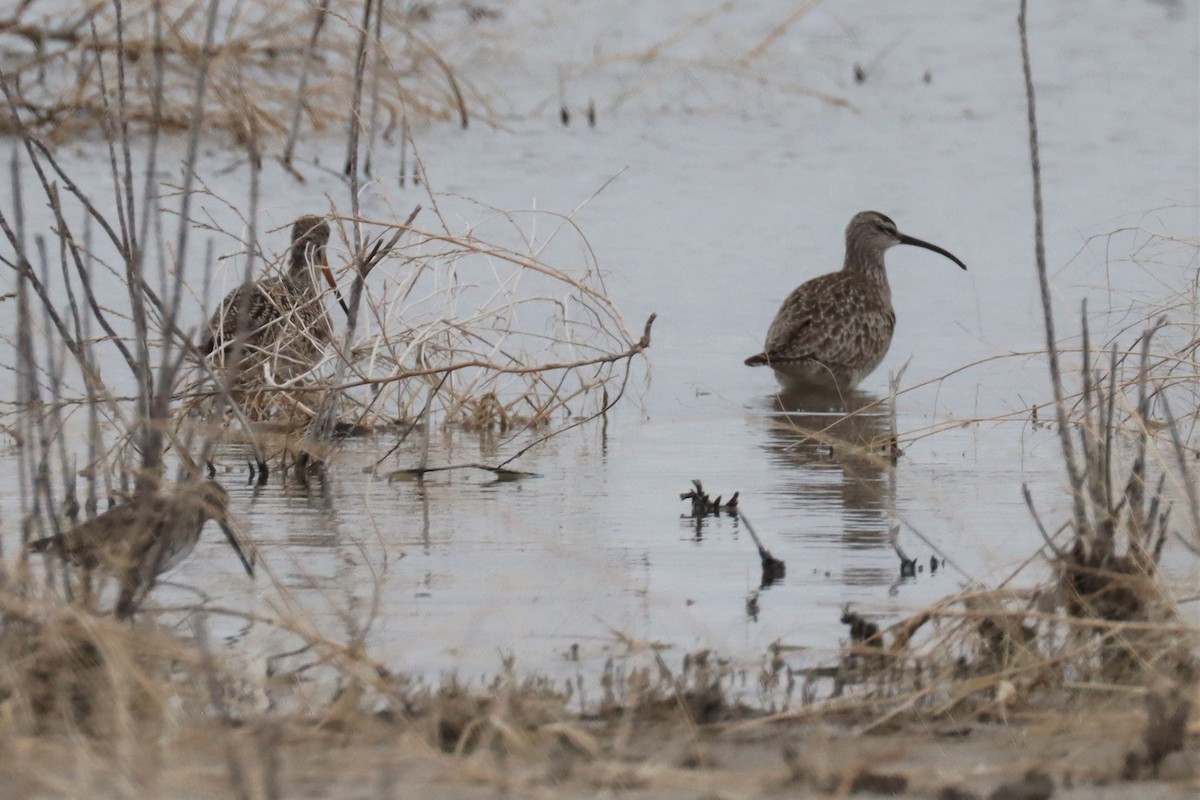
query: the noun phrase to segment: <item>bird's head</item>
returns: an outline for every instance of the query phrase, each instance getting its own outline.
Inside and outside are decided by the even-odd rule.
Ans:
[[[891,218],[877,211],[862,211],[853,217],[846,229],[846,246],[848,259],[853,252],[869,257],[881,256],[884,251],[898,244],[902,244],[920,247],[940,254],[949,259],[965,270],[967,266],[950,252],[938,246],[900,232]]]
[[[297,219],[292,225],[291,264],[291,271],[305,270],[310,262],[326,269],[328,265],[325,249],[330,238],[330,226],[321,216],[307,215]]]

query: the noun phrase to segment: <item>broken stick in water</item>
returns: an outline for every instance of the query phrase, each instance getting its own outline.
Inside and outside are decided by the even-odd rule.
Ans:
[[[761,559],[762,575],[761,586],[766,587],[783,578],[786,572],[785,563],[781,560],[777,559],[764,547],[747,517],[738,509],[737,515],[748,531],[758,550]]]

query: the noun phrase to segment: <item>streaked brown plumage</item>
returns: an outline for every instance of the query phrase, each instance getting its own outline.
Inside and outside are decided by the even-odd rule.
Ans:
[[[878,212],[866,211],[857,213],[846,228],[846,253],[842,270],[809,280],[793,291],[782,304],[768,331],[763,352],[746,359],[747,366],[772,366],[781,385],[790,390],[846,390],[854,387],[880,364],[888,350],[896,323],[884,261],[884,252],[898,243],[926,248],[947,257],[965,270],[966,266],[956,256],[937,246],[900,233],[891,219]]]
[[[239,331],[244,331],[244,356],[241,366],[246,370],[261,364],[263,357],[273,359],[275,373],[285,378],[308,371],[320,359],[325,345],[332,340],[332,326],[321,297],[321,291],[311,266],[320,267],[331,286],[333,281],[325,253],[330,234],[329,224],[317,216],[302,216],[293,223],[288,266],[284,274],[261,279],[239,287],[225,297],[218,310],[209,321],[207,333],[200,346],[204,355],[223,354],[232,347]]]
[[[129,617],[156,582],[157,576],[173,568],[192,552],[207,521],[212,519],[218,522],[249,575],[253,576],[253,565],[247,558],[230,525],[227,492],[213,480],[197,480],[178,486],[169,494],[159,493],[140,502],[134,500],[118,505],[64,533],[31,542],[28,546],[31,551],[55,554],[67,561],[88,570],[99,569],[116,577],[121,585],[115,613],[121,617]]]

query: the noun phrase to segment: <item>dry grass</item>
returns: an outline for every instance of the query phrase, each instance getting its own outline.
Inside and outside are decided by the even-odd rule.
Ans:
[[[177,133],[188,131],[194,88],[205,40],[205,5],[179,0],[91,3],[62,12],[63,4],[44,0],[21,0],[0,23],[0,44],[5,54],[0,64],[16,92],[20,120],[0,114],[0,129],[18,133],[27,124],[56,143],[93,129],[110,114],[112,81],[119,65],[127,70],[126,116],[131,125]],[[364,32],[364,2],[273,0],[254,4],[232,3],[222,10],[218,34],[208,51],[214,87],[203,109],[207,130],[222,130],[240,144],[259,139],[264,152],[289,155],[300,116],[305,129],[318,132],[339,129],[346,118],[357,53]],[[403,121],[456,120],[465,126],[471,115],[488,115],[485,100],[461,84],[441,53],[475,21],[464,9],[442,9],[431,5],[385,3],[367,21],[369,57],[366,61],[372,87],[371,135],[398,136]]]
[[[640,343],[607,296],[598,265],[591,263],[583,270],[566,271],[542,261],[534,248],[522,253],[483,239],[480,231],[499,224],[522,237],[524,233],[515,217],[500,214],[466,231],[450,232],[441,218],[430,220],[442,229],[363,220],[382,239],[401,232],[398,244],[375,268],[362,296],[367,310],[350,346],[348,368],[341,383],[334,385],[339,347],[328,346],[320,363],[303,374],[279,377],[286,360],[273,353],[256,354],[249,373],[239,376],[240,403],[248,419],[282,423],[281,412],[300,429],[314,417],[325,392],[339,391],[343,402],[338,416],[343,430],[399,430],[419,418],[502,432],[524,428],[542,429],[595,415],[620,396],[630,356]],[[201,375],[179,393],[191,402],[211,396]],[[567,236],[579,236],[578,252],[589,253],[587,244],[568,220],[559,219]],[[348,249],[348,220],[340,220],[342,246]],[[339,276],[343,287],[353,275],[349,266]],[[343,316],[335,306],[333,319]]]
[[[1063,393],[1070,444],[1079,469],[1071,490],[1079,500],[1069,520],[1042,522],[1026,489],[1034,524],[1045,544],[996,586],[972,585],[883,629],[858,614],[846,614],[850,642],[833,665],[809,669],[789,667],[788,648],[780,645],[767,655],[759,682],[763,703],[783,710],[769,719],[781,720],[829,716],[855,719],[864,731],[914,719],[1001,719],[1037,708],[1066,710],[1098,703],[1121,705],[1140,696],[1195,685],[1200,651],[1200,629],[1160,571],[1164,553],[1189,560],[1196,550],[1195,477],[1183,449],[1180,427],[1164,397],[1181,389],[1179,374],[1162,375],[1164,344],[1155,338],[1162,324],[1151,325],[1130,347],[1113,346],[1101,359],[1088,342],[1086,307],[1078,389]],[[847,441],[838,426],[844,419],[824,430],[801,430],[811,445],[835,446],[841,458],[864,459],[882,472],[896,468],[892,458],[878,452],[886,436],[880,424],[876,442]],[[851,410],[851,416],[878,412],[873,406]]]

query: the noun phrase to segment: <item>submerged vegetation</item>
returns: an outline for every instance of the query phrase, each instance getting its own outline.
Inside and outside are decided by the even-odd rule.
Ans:
[[[373,657],[366,633],[378,619],[378,584],[367,623],[337,640],[318,630],[267,562],[268,611],[246,611],[204,602],[163,609],[147,598],[132,624],[110,613],[90,574],[29,549],[30,542],[59,535],[121,497],[146,506],[170,484],[197,481],[232,441],[249,442],[258,481],[305,479],[337,467],[340,438],[370,434],[378,478],[415,477],[456,464],[385,470],[386,459],[410,436],[429,438],[438,427],[523,435],[522,448],[500,463],[474,464],[504,479],[521,479],[521,456],[568,429],[602,420],[639,380],[655,317],[631,328],[617,308],[573,214],[509,212],[476,205],[480,218],[463,227],[444,216],[431,188],[423,205],[389,219],[371,219],[358,208],[373,138],[406,131],[407,119],[468,121],[487,101],[459,79],[426,27],[451,11],[425,4],[270,3],[218,11],[218,3],[99,3],[68,16],[39,15],[43,2],[24,0],[0,26],[0,39],[28,43],[3,56],[1,126],[14,137],[10,197],[0,207],[16,313],[8,349],[17,387],[3,430],[17,444],[21,509],[18,547],[6,550],[0,600],[0,730],[46,760],[68,756],[83,784],[99,776],[119,794],[140,794],[214,758],[238,797],[278,797],[304,781],[283,772],[331,743],[388,741],[388,753],[360,769],[389,797],[417,760],[448,759],[466,780],[506,787],[573,786],[617,792],[655,786],[707,788],[695,775],[720,767],[720,747],[787,722],[838,721],[860,734],[919,721],[966,727],[1044,709],[1081,713],[1095,695],[1145,698],[1144,731],[1117,761],[1088,773],[1095,780],[1158,778],[1193,738],[1200,631],[1162,580],[1163,552],[1200,552],[1200,506],[1185,415],[1171,399],[1195,396],[1194,341],[1163,355],[1163,328],[1154,322],[1137,339],[1098,353],[1084,328],[1077,390],[1061,368],[1042,246],[1040,184],[1032,83],[1028,85],[1037,233],[1055,418],[1072,506],[1068,521],[1043,520],[1025,493],[1045,546],[999,586],[973,585],[888,625],[847,608],[848,643],[830,665],[798,665],[781,642],[768,652],[756,677],[708,649],[668,665],[664,644],[611,635],[625,659],[610,659],[598,679],[564,684],[518,674],[510,661],[484,691],[447,677],[438,687],[393,671]],[[261,359],[243,371],[204,357],[199,327],[225,290],[283,266],[282,232],[257,230],[263,158],[291,163],[298,132],[339,130],[348,125],[345,198],[325,198],[337,287],[325,296],[334,334],[312,367],[282,375]],[[768,788],[905,792],[909,778],[850,763],[797,750],[789,739]],[[229,136],[250,164],[246,198],[221,198],[246,221],[243,230],[222,230],[192,205],[205,188],[196,150],[202,135]],[[64,168],[55,145],[98,125],[110,159],[112,196],[100,197]],[[736,517],[758,546],[765,588],[785,575],[742,512],[739,494],[711,499],[695,480],[688,525]],[[893,384],[891,429],[878,440],[851,443],[815,430],[812,438],[895,470],[905,436],[895,429]],[[169,194],[155,184],[160,138],[175,134],[188,144],[183,171]],[[218,645],[214,630],[253,625],[275,643],[267,664],[244,664],[239,634]],[[574,239],[579,263],[554,263],[530,228],[548,220],[553,238]],[[639,740],[678,741],[670,766],[634,763]],[[26,221],[29,185],[37,185],[53,223],[39,228]],[[32,788],[78,790],[66,776],[23,776]],[[1041,558],[1049,567],[1046,579],[1015,580]],[[473,25],[487,9],[467,3],[456,24]],[[1040,788],[1050,777],[1032,771],[1017,782]],[[219,279],[222,257],[233,264],[229,282]]]

